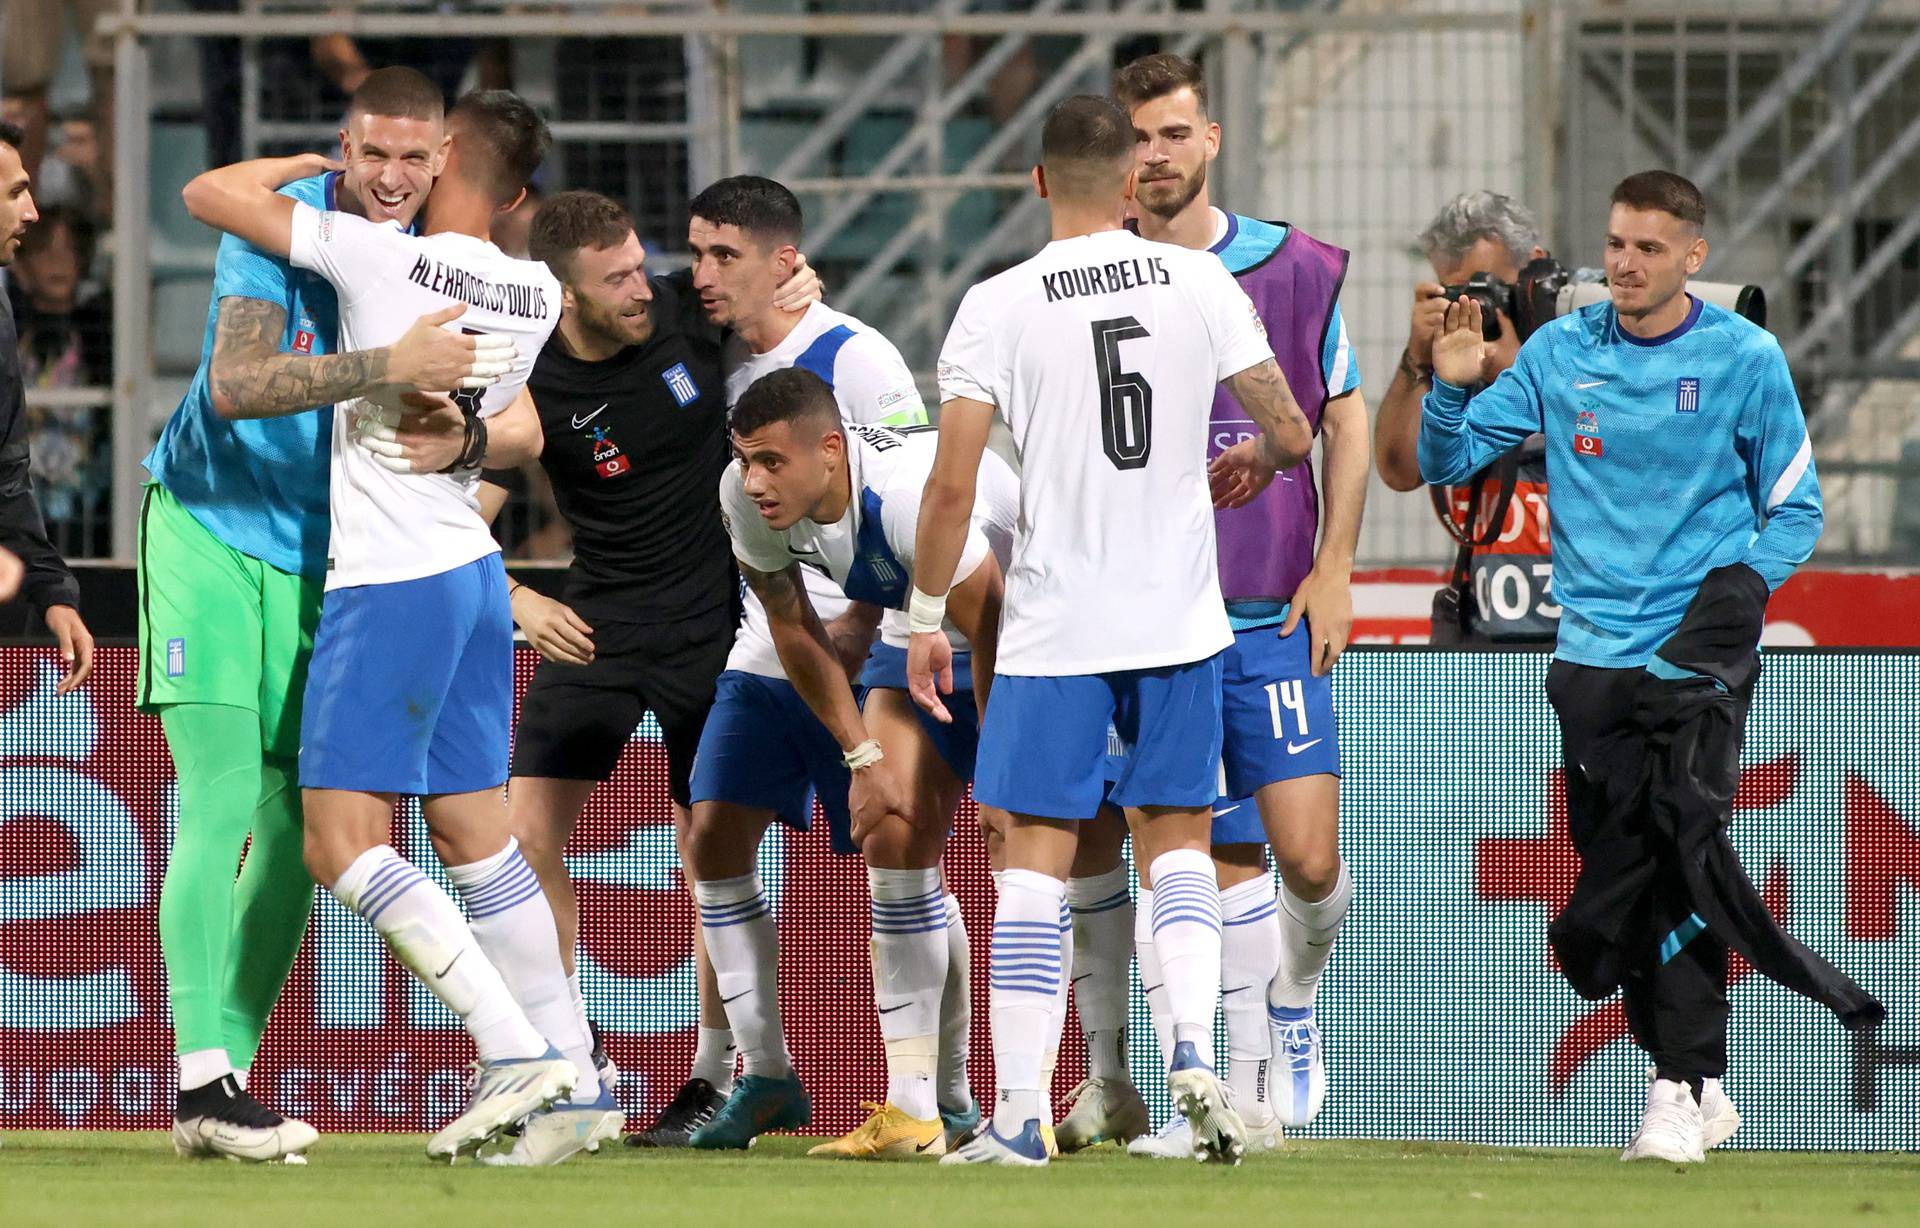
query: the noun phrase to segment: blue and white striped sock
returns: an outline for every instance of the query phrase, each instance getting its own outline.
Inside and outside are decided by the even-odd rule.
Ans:
[[[946,980],[942,991],[940,1013],[940,1044],[937,1081],[937,1103],[945,1112],[962,1113],[974,1103],[968,1071],[972,1017],[970,942],[957,898],[949,891],[943,898],[948,922],[945,936],[948,949]]]
[[[577,1067],[575,1099],[594,1100],[599,1078],[591,1057],[591,1039],[578,1008],[561,959],[554,915],[532,868],[511,836],[502,851],[478,862],[448,867],[448,874],[467,907],[470,928],[481,949],[497,969],[530,1023]]]
[[[932,1120],[937,1114],[934,1079],[939,1047],[941,995],[947,978],[948,946],[946,896],[938,869],[890,869],[869,867],[874,995],[888,1062],[888,1101],[915,1119]]]
[[[396,955],[437,998],[464,1021],[483,1061],[533,1058],[546,1052],[547,1042],[526,1018],[496,968],[489,961],[451,898],[388,845],[369,849],[353,862],[330,889],[343,905],[372,924]]]
[[[1212,1024],[1220,990],[1221,958],[1221,903],[1214,866],[1207,852],[1195,849],[1177,849],[1159,855],[1149,867],[1153,886],[1153,939],[1167,992],[1168,1006],[1175,1043],[1192,1042],[1201,1061],[1213,1067]]]
[[[1072,913],[1074,933],[1073,992],[1087,1046],[1090,1075],[1096,1078],[1129,1079],[1126,1054],[1127,999],[1135,914],[1124,861],[1106,873],[1067,880],[1067,900]]]
[[[1065,979],[1061,962],[1060,915],[1064,906],[1065,882],[1035,871],[1009,870],[1002,873],[995,915],[990,967],[992,1033],[999,1094],[994,1113],[995,1129],[1008,1137],[1045,1113],[1042,1076],[1046,1045],[1059,1031],[1054,1016]]]
[[[1043,1060],[1041,1086],[1042,1102],[1046,1109],[1047,1119],[1051,1120],[1051,1094],[1067,1016],[1073,968],[1074,942],[1071,910],[1063,898],[1059,912],[1060,981],[1051,1019],[1051,1032]]]
[[[742,1055],[744,1073],[775,1078],[790,1077],[792,1066],[785,1042],[777,989],[778,943],[775,919],[758,873],[734,878],[699,882],[693,886],[702,932],[732,1033]]]
[[[1280,936],[1275,881],[1271,871],[1221,892],[1222,924],[1222,1003],[1228,1051],[1227,1083],[1242,1114],[1250,1120],[1264,1120],[1272,1109],[1263,1103],[1270,1084],[1263,1069],[1273,1055],[1267,1019],[1267,990],[1280,967]]]

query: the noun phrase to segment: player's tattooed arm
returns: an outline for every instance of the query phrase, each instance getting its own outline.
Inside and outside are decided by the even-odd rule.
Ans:
[[[802,583],[798,563],[776,572],[764,572],[740,561],[740,571],[765,607],[779,659],[796,690],[846,751],[869,738],[835,645],[814,609]]]
[[[214,349],[208,373],[215,411],[227,419],[275,417],[300,412],[364,394],[386,382],[387,350],[318,355],[283,353],[280,348],[286,325],[286,311],[281,305],[255,298],[231,297],[221,299],[216,320]]]
[[[421,316],[394,345],[370,350],[318,355],[282,352],[287,313],[281,304],[249,297],[229,296],[220,300],[209,380],[215,411],[227,419],[276,417],[305,411],[394,387],[425,391],[447,391],[478,380],[491,384],[505,366],[479,350],[475,337],[442,327],[465,312],[462,303]]]
[[[1313,442],[1312,429],[1276,361],[1268,359],[1223,381],[1255,423],[1262,427],[1266,458],[1277,471],[1293,468],[1309,455]]]

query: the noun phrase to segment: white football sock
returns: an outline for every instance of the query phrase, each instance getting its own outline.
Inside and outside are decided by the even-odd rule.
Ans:
[[[775,1078],[791,1077],[793,1068],[784,1038],[777,983],[778,947],[776,921],[757,873],[730,879],[696,882],[695,893],[704,938],[732,1033],[741,1051],[745,1073]]]
[[[1272,983],[1280,964],[1280,939],[1274,878],[1269,872],[1221,892],[1222,927],[1222,1005],[1228,1049],[1227,1083],[1241,1115],[1264,1121],[1270,1115],[1268,1065],[1273,1055],[1267,1016],[1266,987]]]
[[[247,1090],[250,1076],[250,1068],[237,1068],[232,1071],[237,1086],[243,1091]]]
[[[999,1092],[994,1113],[994,1129],[1011,1138],[1029,1120],[1044,1119],[1047,1113],[1042,1075],[1046,1047],[1060,1026],[1053,1021],[1062,982],[1060,916],[1064,906],[1065,883],[1060,880],[1034,871],[1010,870],[1002,874],[995,914],[990,970],[992,1035]]]
[[[970,944],[957,898],[949,892],[944,897],[947,921],[946,936],[948,947],[947,975],[941,997],[937,1100],[941,1109],[956,1113],[963,1112],[974,1103],[968,1073],[971,1024],[971,959]]]
[[[1051,1019],[1051,1033],[1043,1060],[1041,1089],[1045,1120],[1052,1122],[1051,1096],[1068,1009],[1070,984],[1073,971],[1073,929],[1071,912],[1063,897],[1059,911],[1059,933],[1060,977]]]
[[[1347,916],[1354,887],[1348,866],[1343,859],[1335,886],[1323,900],[1310,902],[1297,898],[1282,884],[1279,891],[1281,951],[1280,967],[1269,991],[1269,1001],[1273,1006],[1298,1009],[1311,1007],[1335,941]]]
[[[1072,987],[1087,1048],[1090,1076],[1100,1079],[1130,1079],[1126,1054],[1126,1034],[1130,961],[1135,921],[1125,863],[1103,874],[1067,880],[1067,897],[1074,925]]]
[[[442,1003],[463,1020],[484,1062],[536,1058],[545,1054],[550,1045],[524,1014],[450,898],[390,846],[380,844],[353,861],[331,890],[344,906],[370,922],[395,954]]]
[[[470,928],[478,944],[499,973],[530,1023],[577,1067],[576,1098],[597,1099],[598,1075],[591,1056],[591,1037],[564,970],[553,913],[528,862],[511,836],[502,851],[472,864],[447,867],[447,872],[467,908]]]
[[[1173,1050],[1172,1027],[1168,1011],[1164,977],[1154,945],[1152,928],[1153,908],[1153,891],[1144,887],[1139,890],[1135,913],[1134,941],[1139,973],[1159,1054],[1159,1068],[1164,1071],[1169,1067]]]
[[[214,1048],[178,1054],[179,1086],[180,1091],[190,1091],[214,1082],[231,1074],[237,1075],[224,1048]],[[244,1083],[240,1083],[241,1089],[245,1089]]]
[[[888,1062],[888,1101],[911,1117],[928,1121],[937,1115],[934,1077],[939,1045],[941,995],[947,979],[948,945],[945,894],[938,869],[868,868],[871,906],[871,958],[876,1007]]]
[[[1149,867],[1154,890],[1154,943],[1161,967],[1176,1044],[1193,1043],[1198,1059],[1210,1067],[1214,1066],[1212,1036],[1215,1007],[1219,997],[1221,968],[1220,899],[1215,869],[1208,853],[1195,849],[1176,849],[1160,855]]]
[[[701,1026],[697,1030],[696,1050],[688,1078],[704,1079],[720,1094],[725,1095],[731,1092],[738,1055],[732,1031],[726,1028],[712,1028]]]

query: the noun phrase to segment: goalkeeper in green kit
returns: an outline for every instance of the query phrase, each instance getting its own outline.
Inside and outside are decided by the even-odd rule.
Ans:
[[[301,799],[296,772],[301,703],[327,563],[331,404],[386,389],[447,390],[492,384],[512,358],[491,339],[460,335],[454,307],[422,317],[396,345],[382,349],[336,354],[337,304],[329,283],[230,236],[221,240],[202,361],[193,383],[145,462],[152,477],[141,509],[139,705],[160,717],[178,776],[178,822],[161,895],[159,923],[181,1074],[172,1136],[179,1153],[270,1160],[300,1153],[318,1137],[311,1125],[277,1114],[247,1093],[247,1074],[306,929],[314,889],[302,859]],[[281,191],[316,207],[410,226],[448,149],[441,92],[413,69],[385,68],[370,74],[353,96],[341,136],[345,169],[291,183]],[[459,456],[465,432],[458,410],[423,405],[386,444],[391,462],[431,472]]]

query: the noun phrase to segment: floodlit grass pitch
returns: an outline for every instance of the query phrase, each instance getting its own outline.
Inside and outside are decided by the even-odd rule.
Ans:
[[[1326,1224],[1488,1225],[1807,1225],[1920,1223],[1920,1154],[1719,1152],[1702,1166],[1622,1165],[1612,1151],[1499,1149],[1417,1143],[1310,1141],[1230,1170],[1177,1162],[1132,1160],[1107,1147],[1066,1160],[1042,1172],[943,1168],[930,1162],[858,1163],[809,1160],[802,1153],[813,1140],[769,1138],[748,1155],[645,1152],[617,1146],[548,1171],[431,1165],[418,1136],[326,1135],[303,1167],[177,1160],[163,1133],[44,1133],[0,1134],[0,1223],[10,1228],[234,1224],[483,1228],[494,1224],[555,1228],[568,1222],[737,1228],[798,1224],[978,1228],[1018,1225],[1178,1228]]]

